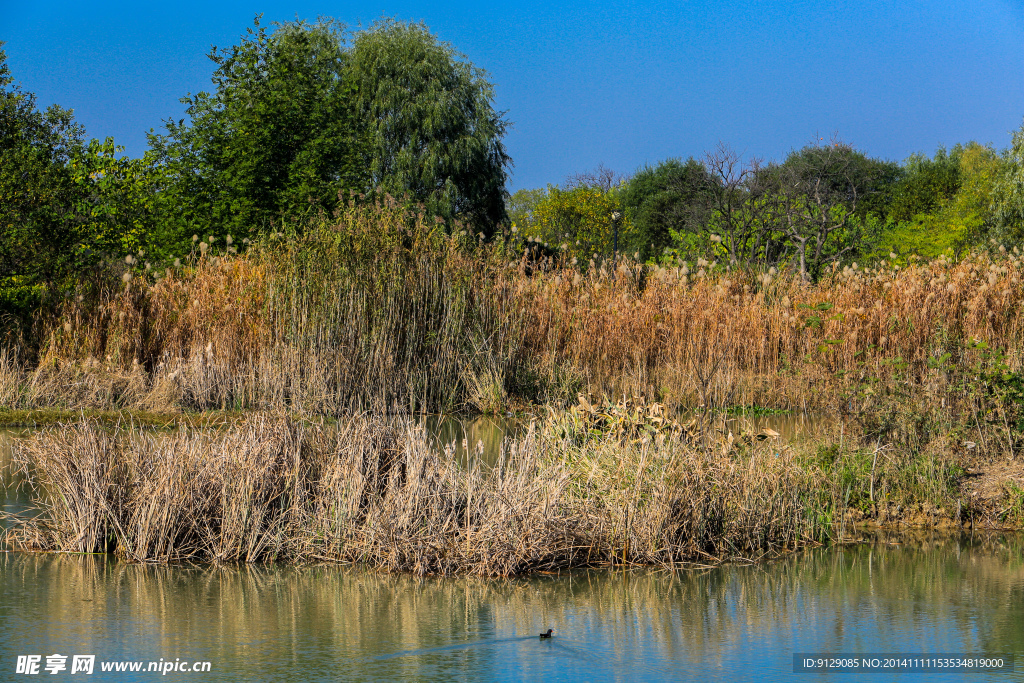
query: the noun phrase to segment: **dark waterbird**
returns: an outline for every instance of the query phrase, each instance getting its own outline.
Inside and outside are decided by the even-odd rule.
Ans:
[[[553,629],[549,628],[547,632],[541,633],[540,632],[539,637],[543,639],[552,637],[552,633]]]

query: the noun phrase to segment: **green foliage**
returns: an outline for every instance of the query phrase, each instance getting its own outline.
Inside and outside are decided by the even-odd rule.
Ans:
[[[598,186],[580,186],[569,190],[551,187],[544,198],[535,205],[528,223],[521,227],[524,235],[586,262],[596,254],[598,258],[612,258],[615,240],[613,214],[622,210],[615,188],[607,191]],[[621,218],[618,225],[619,253],[629,253],[624,250],[636,242],[637,234],[627,215]]]
[[[868,157],[851,146],[834,140],[831,144],[812,144],[790,153],[777,170],[792,185],[801,187],[805,193],[827,196],[833,202],[841,203],[859,218],[864,219],[871,213],[881,214],[885,207],[891,202],[890,197],[902,172],[898,164]]]
[[[917,220],[895,223],[890,219],[885,226],[881,238],[870,253],[875,259],[884,260],[889,253],[904,254],[917,254],[926,258],[933,258],[943,254],[955,256],[961,254],[967,243],[967,233],[959,230],[949,231],[947,225],[936,220],[935,215],[920,215]]]
[[[6,54],[0,49],[0,194],[0,275],[3,291],[2,312],[22,314],[25,308],[37,304],[46,286],[65,277],[72,265],[71,255],[79,234],[75,208],[82,196],[67,163],[82,147],[83,129],[74,122],[72,112],[55,105],[42,112],[36,110],[34,94],[24,92],[15,84],[6,63]]]
[[[160,170],[145,161],[118,155],[125,150],[115,144],[111,137],[102,142],[94,139],[78,150],[69,163],[73,181],[83,191],[76,208],[86,246],[90,252],[118,258],[126,254],[133,254],[148,244],[153,226],[157,190],[162,180]],[[76,257],[79,267],[90,263],[87,254],[79,253]]]
[[[152,194],[152,173],[142,161],[116,157],[121,150],[111,140],[83,142],[84,131],[73,119],[72,112],[55,105],[40,113],[35,107],[35,97],[14,84],[4,52],[0,49],[0,313],[7,313],[25,325],[30,314],[42,304],[46,297],[72,287],[80,288],[98,273],[97,266],[104,257],[121,257],[126,251],[135,249],[149,224]]]
[[[1024,435],[1024,374],[1011,369],[1006,353],[999,349],[990,347],[988,343],[981,340],[969,340],[966,345],[969,355],[973,355],[973,363],[967,365],[966,375],[958,378],[955,384],[957,391],[963,393],[976,408],[973,415],[977,427],[985,423],[998,429],[1002,427],[1017,436]]]
[[[528,226],[533,219],[533,213],[538,205],[547,197],[548,189],[542,188],[522,189],[511,195],[506,204],[508,216],[512,226],[519,228]]]
[[[892,189],[892,197],[886,209],[887,215],[896,222],[913,220],[918,215],[932,213],[952,198],[959,189],[962,181],[957,148],[949,155],[944,148],[940,147],[932,159],[920,154],[913,155],[906,160],[902,176]]]
[[[684,163],[678,159],[669,159],[652,168],[646,167],[637,172],[622,189],[621,202],[627,217],[635,227],[635,237],[627,249],[628,253],[639,252],[644,260],[660,257],[681,235],[698,233],[703,229],[708,217],[707,189],[712,181],[704,167],[691,157]]]
[[[762,164],[756,159],[745,162],[725,145],[706,155],[702,164],[690,159],[685,165],[677,161],[638,173],[625,192],[624,204],[634,208],[627,214],[636,217],[639,233],[670,236],[671,247],[662,251],[674,257],[703,255],[741,267],[781,267],[793,261],[804,278],[817,279],[827,264],[860,256],[881,232],[881,224],[872,207],[883,204],[900,169],[894,164],[870,158],[850,146],[835,140],[826,145],[811,145],[791,153],[783,163]]]
[[[215,91],[184,97],[189,121],[166,121],[166,135],[150,134],[150,160],[165,173],[166,182],[160,193],[160,226],[155,242],[165,250],[182,250],[192,233],[242,237],[286,216],[292,218],[319,209],[331,211],[337,206],[339,190],[363,190],[367,183],[367,146],[356,117],[356,82],[348,71],[342,26],[328,19],[311,25],[304,22],[280,24],[271,35],[258,19],[238,44],[228,49],[213,48],[208,56],[217,65],[212,79]]]
[[[449,220],[462,220],[489,231],[505,219],[506,169],[512,164],[501,141],[509,123],[492,107],[493,87],[486,79],[486,73],[470,64],[453,47],[430,34],[426,26],[385,19],[355,36],[350,56],[352,76],[356,85],[359,121],[368,128],[370,182],[376,190],[398,197],[407,196],[425,205],[426,211]]]
[[[781,230],[796,252],[800,273],[815,279],[819,278],[826,264],[857,257],[876,239],[879,228],[873,212],[866,210],[873,202],[877,205],[890,188],[898,170],[895,165],[870,159],[850,146],[833,139],[829,144],[811,145],[790,154],[784,163],[776,168],[768,167],[764,173],[770,197],[777,192],[779,199],[772,204],[775,220],[782,224]]]
[[[887,224],[874,254],[881,258],[890,253],[904,254],[913,253],[926,258],[933,258],[943,254],[957,256],[994,233],[998,220],[993,210],[992,200],[996,193],[996,186],[1004,172],[1005,163],[991,147],[972,142],[964,146],[957,145],[948,156],[941,148],[932,160],[916,155],[907,162],[908,173],[899,184],[899,193],[889,213]],[[923,211],[903,219],[910,207],[919,208]]]
[[[1024,240],[1024,124],[1013,135],[1011,147],[1006,153],[1004,169],[994,184],[993,193],[995,217],[999,238],[1020,242]]]
[[[883,191],[893,172],[890,164],[869,159],[844,143],[834,141],[826,145],[813,145],[791,153],[784,163],[761,165],[756,159],[743,164],[738,155],[724,147],[706,156],[704,167],[711,181],[702,183],[707,204],[706,233],[672,230],[678,251],[709,250],[713,258],[744,267],[756,266],[771,267],[795,262],[797,272],[807,279],[818,279],[827,264],[857,256],[878,231],[877,221],[871,212],[864,212],[861,202]]]

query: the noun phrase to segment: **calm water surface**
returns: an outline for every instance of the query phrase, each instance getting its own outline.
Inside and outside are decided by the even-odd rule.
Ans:
[[[14,674],[18,654],[95,654],[98,661],[209,660],[213,669],[208,674],[104,673],[71,676],[72,680],[439,680],[800,680],[851,680],[850,674],[792,674],[794,652],[1014,653],[1019,661],[1017,674],[973,674],[968,680],[1024,680],[1024,538],[998,534],[951,537],[921,533],[901,536],[875,536],[858,545],[808,551],[771,563],[691,571],[595,571],[507,580],[469,578],[419,579],[402,575],[384,575],[347,567],[158,567],[124,564],[105,557],[0,553],[0,680],[26,680]],[[905,674],[901,680],[964,680],[961,674]],[[4,509],[16,510],[24,504],[9,488]],[[554,627],[555,638],[541,642],[536,633]]]
[[[438,415],[421,416],[420,421],[433,441],[439,448],[454,447],[454,453],[459,462],[465,464],[475,457],[485,465],[493,464],[498,460],[504,439],[521,434],[528,428],[531,419],[522,417]],[[838,435],[840,431],[835,421],[821,416],[797,414],[773,414],[758,416],[732,416],[725,418],[716,417],[713,424],[715,429],[730,431],[737,435],[744,433],[757,434],[766,429],[776,432],[783,442],[795,442],[831,431]],[[691,418],[685,417],[681,421],[686,422]]]

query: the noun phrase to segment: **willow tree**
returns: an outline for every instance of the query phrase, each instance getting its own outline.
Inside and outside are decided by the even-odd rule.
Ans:
[[[511,161],[501,140],[509,124],[493,106],[494,91],[484,72],[472,65],[450,45],[435,38],[423,24],[405,23],[386,19],[355,35],[349,59],[358,99],[359,120],[367,129],[370,182],[377,191],[423,203],[427,211],[449,220],[460,219],[488,232],[505,219],[506,177]]]

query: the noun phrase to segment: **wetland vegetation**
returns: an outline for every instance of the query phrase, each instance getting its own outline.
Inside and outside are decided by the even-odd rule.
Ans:
[[[116,158],[113,142],[87,144],[66,110],[35,111],[34,98],[14,85],[0,51],[4,133],[0,249],[0,424],[61,423],[16,445],[15,461],[43,514],[17,518],[6,539],[21,548],[116,553],[134,561],[343,561],[412,572],[499,575],[597,565],[703,563],[757,557],[842,538],[857,523],[1017,527],[1024,522],[1024,473],[1018,460],[1024,431],[1023,128],[1005,153],[974,143],[899,164],[870,158],[837,139],[796,150],[781,163],[744,162],[724,147],[700,160],[670,160],[621,180],[605,170],[570,178],[564,187],[507,195],[503,116],[491,110],[491,84],[423,26],[384,21],[358,34],[349,50],[331,22],[255,29],[234,48],[215,53],[217,92],[190,100],[189,124],[169,122],[144,159]],[[413,424],[423,413],[511,415],[522,423],[491,464],[457,457]],[[786,412],[817,415],[831,426],[798,443],[723,419]],[[429,74],[402,107],[387,93],[411,58]],[[308,89],[303,98],[266,96],[252,107],[236,105],[255,84]],[[383,119],[427,136],[417,161]],[[423,124],[437,98],[467,106],[446,108],[443,132]],[[165,426],[171,433],[137,433],[130,425]],[[300,149],[278,144],[293,129]],[[260,131],[257,143],[228,132]],[[303,63],[308,80],[290,78]]]

